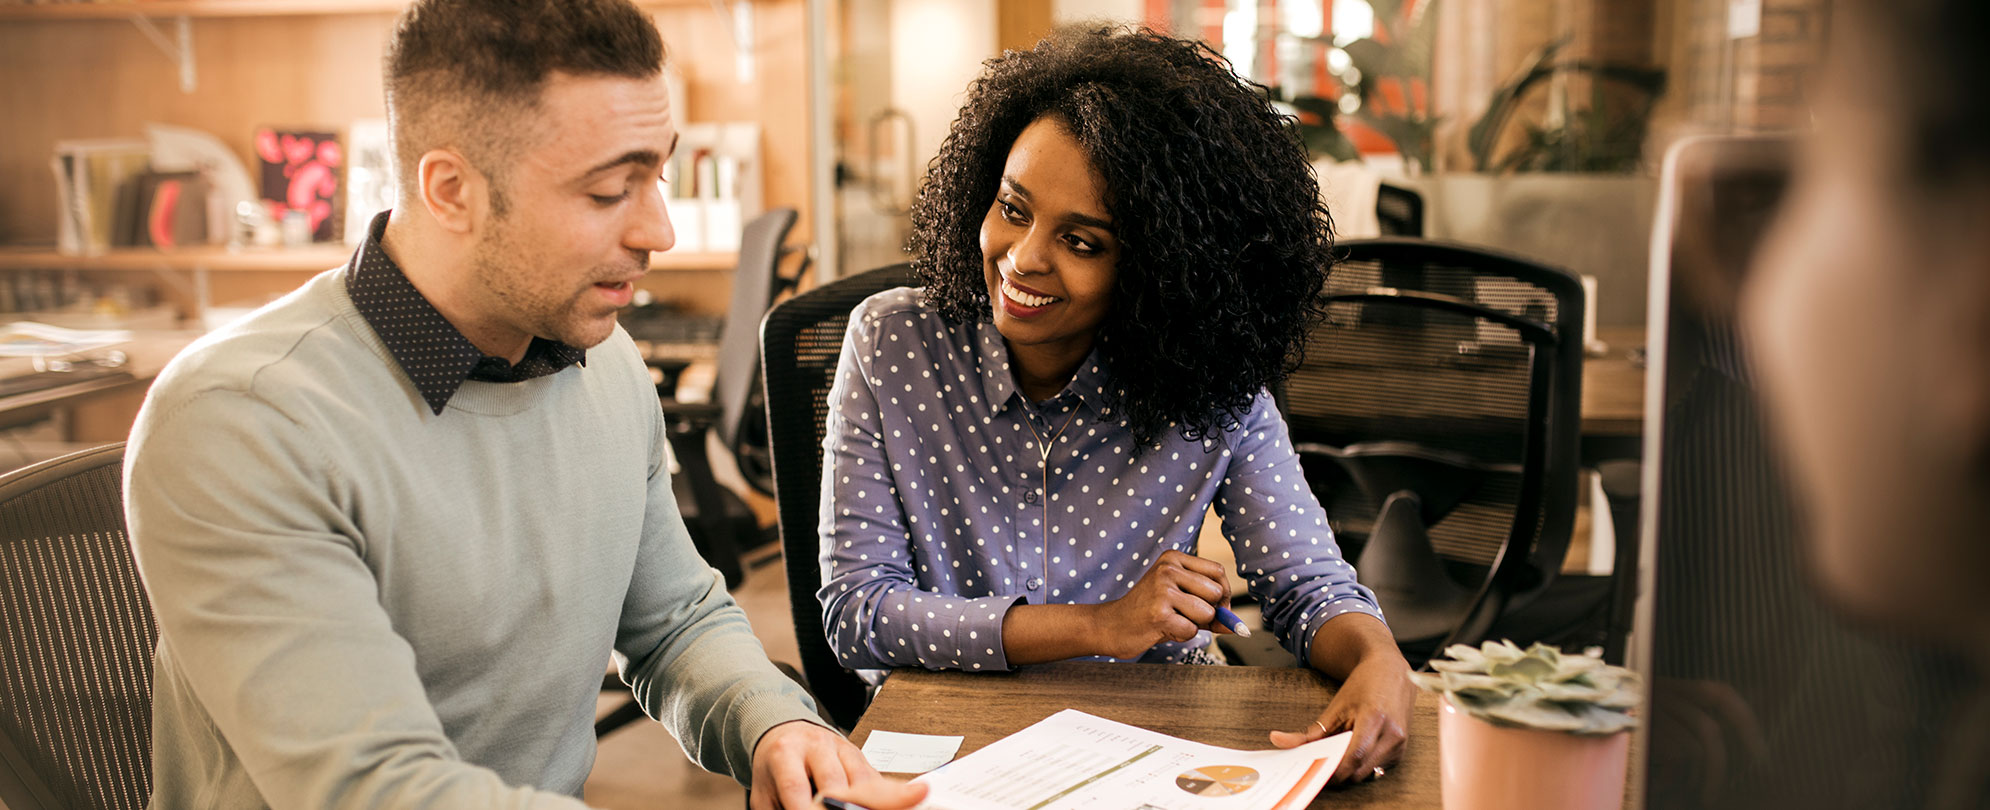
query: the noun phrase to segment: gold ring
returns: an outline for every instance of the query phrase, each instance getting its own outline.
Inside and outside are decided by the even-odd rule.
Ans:
[[[1330,733],[1328,729],[1321,722],[1316,719],[1312,724],[1319,727],[1323,735],[1329,735]]]

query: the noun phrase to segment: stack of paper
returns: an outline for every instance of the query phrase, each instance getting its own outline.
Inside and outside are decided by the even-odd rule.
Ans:
[[[0,329],[0,356],[23,357],[69,355],[130,341],[131,332],[123,330],[85,330],[69,329],[28,321],[18,321]]]
[[[1073,810],[1102,808],[1152,810],[1287,810],[1306,806],[1332,776],[1352,735],[1344,733],[1291,749],[1244,751],[1202,744],[1111,721],[1074,710],[1065,710],[917,779],[930,785],[925,810]]]

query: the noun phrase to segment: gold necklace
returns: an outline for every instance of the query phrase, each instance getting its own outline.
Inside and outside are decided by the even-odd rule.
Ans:
[[[1049,441],[1045,441],[1035,427],[1029,414],[1025,414],[1025,424],[1039,444],[1041,492],[1039,500],[1042,507],[1042,523],[1040,527],[1042,575],[1039,579],[1044,591],[1043,603],[1048,603],[1048,584],[1049,574],[1048,535],[1050,530],[1048,512],[1050,497],[1048,490],[1048,462],[1051,446],[1075,420],[1079,410],[1074,406],[1066,421],[1051,437]]]

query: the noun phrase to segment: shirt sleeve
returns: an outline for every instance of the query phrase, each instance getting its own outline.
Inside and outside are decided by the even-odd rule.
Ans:
[[[751,785],[753,752],[761,735],[776,725],[801,719],[823,725],[806,690],[775,668],[752,631],[746,615],[724,588],[722,576],[702,559],[691,540],[672,491],[664,450],[667,438],[660,409],[652,423],[650,472],[643,535],[617,630],[614,661],[642,707],[670,730],[691,757],[707,770],[730,774],[743,785]]]
[[[1234,551],[1240,571],[1264,608],[1265,622],[1301,662],[1308,661],[1312,638],[1327,621],[1352,612],[1383,618],[1372,591],[1356,582],[1355,569],[1342,558],[1324,511],[1309,488],[1279,412],[1267,392],[1260,392],[1238,430],[1226,433],[1231,458],[1214,505]]]
[[[373,574],[363,559],[366,544],[348,516],[353,493],[305,431],[259,399],[239,392],[206,392],[139,424],[126,459],[126,507],[135,556],[155,612],[162,649],[271,807],[580,808],[575,798],[507,784],[495,771],[463,761],[446,735],[417,674],[414,652],[382,609]]]
[[[831,404],[826,424],[819,532],[824,585],[818,593],[829,643],[846,668],[865,669],[917,666],[929,669],[1004,670],[1009,668],[1001,641],[1002,620],[1022,596],[961,597],[922,589],[914,569],[912,544],[894,473],[898,464],[886,454],[877,387],[887,384],[875,371],[879,325],[861,305],[850,321],[830,396]]]

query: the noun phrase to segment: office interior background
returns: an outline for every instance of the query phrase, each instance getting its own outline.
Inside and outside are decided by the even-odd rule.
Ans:
[[[1206,41],[1293,113],[1344,239],[1378,235],[1395,227],[1374,209],[1382,188],[1409,191],[1418,202],[1417,235],[1503,250],[1582,275],[1591,289],[1589,349],[1614,367],[1628,404],[1615,438],[1638,442],[1651,245],[1662,155],[1690,135],[1795,132],[1806,126],[1805,81],[1825,38],[1831,0],[642,0],[667,42],[674,108],[687,140],[670,191],[680,247],[654,257],[641,305],[624,319],[657,349],[665,395],[704,398],[723,369],[717,343],[727,319],[759,319],[766,307],[740,311],[732,295],[746,224],[776,208],[797,212],[776,270],[800,289],[904,259],[908,207],[969,83],[989,57],[1031,45],[1057,26],[1096,20],[1147,26]],[[380,51],[402,2],[395,0],[150,0],[0,4],[0,321],[131,332],[132,342],[63,360],[108,371],[84,392],[41,387],[52,366],[25,349],[0,362],[0,470],[125,438],[151,375],[185,342],[345,261],[366,214],[385,206]],[[604,737],[588,799],[606,806],[739,806],[739,787],[691,767],[660,728],[640,722]],[[787,589],[774,544],[747,546],[738,593],[774,659],[795,661]],[[1604,477],[1589,469],[1564,571],[1601,577],[1623,572]],[[752,466],[713,437],[709,465],[759,526],[774,524],[774,501],[751,485]],[[4,345],[34,341],[10,327]],[[603,713],[620,704],[604,691]]]

